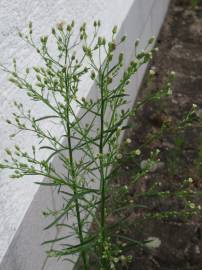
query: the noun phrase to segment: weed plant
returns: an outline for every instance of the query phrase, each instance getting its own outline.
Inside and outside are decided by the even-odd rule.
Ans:
[[[107,226],[107,221],[114,212],[118,213],[120,209],[124,209],[133,207],[134,211],[139,206],[125,200],[128,190],[127,186],[110,187],[109,182],[116,171],[122,157],[119,148],[120,139],[124,130],[128,127],[127,122],[130,116],[134,116],[143,104],[151,100],[159,100],[163,97],[171,96],[171,83],[174,77],[174,73],[168,74],[168,79],[161,89],[152,94],[148,94],[143,101],[136,103],[132,110],[128,105],[129,98],[127,91],[130,80],[142,66],[150,61],[155,50],[152,46],[154,38],[150,39],[144,51],[138,51],[139,39],[134,44],[134,54],[129,64],[124,62],[125,57],[122,52],[118,53],[127,39],[124,35],[119,41],[115,41],[117,30],[116,25],[112,30],[111,40],[107,41],[104,36],[99,36],[100,21],[95,21],[93,25],[94,32],[92,38],[88,36],[86,24],[82,25],[76,35],[74,23],[68,24],[60,23],[53,29],[50,36],[42,36],[39,42],[34,42],[31,22],[27,33],[19,33],[20,37],[33,48],[41,58],[42,62],[41,66],[36,66],[26,69],[24,73],[18,70],[16,59],[13,60],[13,68],[9,69],[1,64],[2,69],[9,74],[9,81],[32,100],[48,108],[51,113],[38,118],[21,103],[14,101],[16,109],[12,119],[8,119],[7,123],[15,127],[17,132],[11,135],[12,139],[22,132],[31,132],[39,139],[39,143],[35,145],[30,145],[30,151],[23,150],[19,145],[15,145],[14,149],[4,149],[8,157],[0,163],[0,169],[8,169],[12,171],[11,178],[18,179],[28,175],[43,177],[45,181],[36,183],[46,188],[53,188],[62,201],[62,206],[58,210],[50,209],[44,211],[44,216],[52,217],[52,220],[45,230],[55,226],[63,228],[64,236],[56,239],[48,239],[44,244],[53,244],[52,248],[47,251],[48,256],[70,260],[74,260],[76,254],[81,256],[82,268],[86,270],[90,269],[90,255],[95,256],[98,265],[97,269],[105,270],[112,269],[119,269],[123,263],[127,264],[131,260],[131,256],[124,256],[125,249],[133,244],[137,244],[134,239],[121,236],[126,243],[114,242],[114,236],[121,221],[117,222],[111,226]],[[136,172],[133,178],[134,185],[146,175],[158,160],[158,152],[153,152],[143,168]],[[88,78],[93,81],[96,93],[94,97],[85,97],[81,95],[80,83]],[[56,125],[60,124],[63,128],[63,133],[58,136],[51,130],[44,129],[43,122],[52,121]],[[144,196],[154,195],[164,197],[169,196],[168,192],[159,191],[152,187]],[[194,107],[180,124],[178,128],[182,128],[184,121],[189,123],[195,109]],[[48,42],[55,43],[58,53],[51,54]],[[55,157],[59,158],[62,169],[58,170],[52,161]],[[42,160],[38,158],[38,152],[48,151],[48,156]],[[96,224],[96,230],[89,233],[90,225],[92,221]],[[136,148],[132,154],[139,158],[141,150]],[[165,132],[169,127],[163,126],[161,132]],[[181,192],[175,196],[183,196],[183,186]],[[167,214],[177,215],[175,211]],[[130,139],[126,139],[126,143],[130,144]],[[71,238],[77,239],[72,243]],[[78,39],[74,39],[78,33]]]

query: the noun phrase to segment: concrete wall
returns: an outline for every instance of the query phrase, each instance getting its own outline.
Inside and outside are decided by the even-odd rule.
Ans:
[[[49,33],[52,26],[60,21],[70,21],[74,18],[78,25],[84,21],[91,22],[95,19],[101,19],[103,25],[101,34],[109,38],[111,29],[115,25],[119,26],[118,36],[125,34],[129,37],[123,49],[129,62],[132,56],[134,40],[141,38],[140,47],[143,48],[149,38],[154,35],[157,36],[167,10],[169,0],[95,0],[48,0],[50,1],[42,0],[2,0],[0,5],[0,61],[9,66],[13,57],[16,57],[19,62],[19,69],[36,64],[40,61],[32,50],[23,43],[17,36],[17,32],[16,28],[23,31],[29,21],[33,21],[34,30],[36,38],[43,34]],[[42,241],[53,238],[60,232],[54,229],[46,232],[42,230],[48,222],[42,216],[42,210],[47,208],[55,207],[56,201],[54,197],[54,191],[41,188],[31,183],[36,180],[30,177],[19,181],[10,180],[7,172],[0,172],[0,270],[55,270],[72,269],[71,263],[56,263],[55,259],[47,259],[44,251],[44,247],[40,245]],[[12,87],[7,81],[6,75],[1,72],[0,77],[0,159],[4,158],[4,154],[3,149],[11,146],[15,143],[9,140],[8,135],[12,133],[12,129],[4,123],[5,119],[9,118],[14,109],[12,103],[13,100],[21,100],[28,108],[37,111],[40,115],[42,109],[35,104],[31,103],[20,91]],[[146,66],[143,66],[129,86],[129,91],[131,95],[131,100],[130,105],[132,105],[143,77]],[[25,148],[29,149],[30,143],[38,142],[32,136],[19,136],[17,143]],[[85,96],[93,95],[94,87],[90,81],[86,81],[82,83],[82,88],[86,89]],[[58,136],[61,132],[61,128],[57,128]],[[37,181],[42,181],[45,179],[37,179]]]

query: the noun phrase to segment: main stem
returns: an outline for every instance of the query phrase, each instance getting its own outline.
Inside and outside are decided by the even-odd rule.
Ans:
[[[105,237],[106,239],[105,230],[105,181],[103,163],[103,148],[104,148],[103,144],[104,124],[104,93],[103,80],[101,75],[100,87],[101,93],[101,108],[100,127],[100,136],[99,151],[100,159],[99,157],[100,163],[100,180],[101,200],[101,220],[100,224],[101,244],[101,269],[106,269],[106,262],[105,258],[103,258],[104,249]]]
[[[75,171],[73,159],[73,154],[71,138],[71,133],[70,120],[69,113],[70,115],[69,107],[71,106],[69,100],[69,94],[70,85],[67,72],[67,68],[65,71],[65,78],[66,98],[66,106],[67,104],[66,113],[66,126],[67,130],[68,146],[69,157],[70,165],[70,173],[72,177],[73,181],[73,191],[75,198],[76,216],[78,225],[78,229],[79,239],[81,246],[84,242],[84,239],[83,234],[81,217],[80,212],[79,201],[77,197],[77,187]],[[88,270],[87,259],[86,253],[83,249],[81,253],[81,254],[84,266],[84,270]],[[65,68],[67,65],[67,56],[68,50],[66,45],[65,56]]]
[[[74,180],[73,183],[73,192],[75,197],[76,215],[77,219],[79,236],[80,244],[83,244],[84,240],[83,235],[82,224],[81,220],[79,202],[77,196],[77,183],[76,183],[74,167],[73,160],[72,148],[71,141],[71,130],[69,124],[67,125],[68,137],[69,157],[70,163],[71,175]],[[81,254],[83,261],[84,265],[84,269],[87,270],[88,270],[87,259],[86,252],[84,251],[82,251]],[[67,122],[69,123],[69,118],[68,116]],[[69,116],[69,113],[68,114]]]

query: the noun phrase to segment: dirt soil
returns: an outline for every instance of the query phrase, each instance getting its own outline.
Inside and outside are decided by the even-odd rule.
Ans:
[[[200,118],[202,114],[202,4],[194,10],[190,4],[191,1],[181,0],[172,0],[171,4],[157,43],[159,49],[150,65],[156,68],[156,74],[153,83],[149,85],[147,83],[147,74],[138,98],[141,99],[149,91],[154,91],[160,88],[168,75],[168,71],[176,71],[176,78],[173,84],[173,94],[171,98],[158,102],[149,103],[145,105],[136,118],[130,120],[133,127],[127,135],[132,141],[125,152],[127,152],[137,149],[147,141],[148,137],[152,134],[159,131],[164,120],[169,121],[174,123],[183,117],[183,116],[194,104],[198,105],[199,114]],[[183,134],[179,135],[177,140],[173,135],[166,134],[162,137],[155,140],[150,144],[142,149],[141,159],[147,159],[150,152],[158,147],[161,152],[160,156],[161,164],[154,172],[146,176],[141,183],[140,188],[131,184],[135,169],[138,166],[137,161],[129,158],[124,160],[115,183],[128,185],[130,199],[138,203],[145,203],[149,208],[151,213],[165,211],[171,208],[175,208],[179,209],[183,206],[174,197],[166,200],[154,200],[152,197],[142,201],[137,201],[135,195],[139,189],[142,191],[147,190],[153,181],[160,181],[162,190],[172,190],[181,181],[190,177],[194,180],[191,186],[192,190],[202,190],[201,174],[202,150],[202,134],[201,129],[196,123]],[[129,226],[120,233],[127,235],[139,240],[144,240],[150,237],[157,237],[161,242],[160,247],[152,249],[146,248],[132,248],[126,253],[133,256],[132,264],[127,268],[122,269],[139,270],[202,270],[202,241],[201,237],[202,223],[201,215],[187,219],[178,217],[172,217],[159,220],[148,220],[145,222],[137,224],[137,215],[141,215],[141,210],[126,213]]]

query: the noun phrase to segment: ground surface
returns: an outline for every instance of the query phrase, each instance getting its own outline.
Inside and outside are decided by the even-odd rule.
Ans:
[[[170,7],[167,17],[157,42],[160,51],[155,55],[152,65],[156,68],[156,75],[153,83],[148,86],[145,78],[139,98],[149,91],[153,91],[161,87],[169,71],[174,70],[176,73],[176,78],[173,84],[173,95],[170,99],[164,100],[159,103],[150,103],[144,106],[143,110],[139,113],[138,118],[132,119],[131,123],[134,127],[127,135],[132,141],[126,152],[138,148],[145,143],[150,135],[159,131],[164,121],[168,121],[175,124],[191,108],[193,103],[198,105],[199,113],[200,118],[202,110],[202,5],[194,10],[189,5],[190,1],[182,0],[173,0]],[[180,205],[179,201],[172,197],[167,200],[154,200],[152,197],[142,201],[137,199],[136,194],[139,190],[144,191],[148,189],[152,182],[158,180],[161,184],[161,190],[172,190],[184,179],[191,177],[193,180],[190,189],[200,191],[202,187],[201,172],[202,150],[202,133],[200,128],[196,122],[192,127],[186,129],[185,133],[176,136],[166,133],[162,137],[152,141],[149,145],[142,148],[141,160],[148,158],[148,153],[156,148],[160,149],[161,166],[154,172],[146,176],[141,183],[139,187],[131,184],[135,169],[138,165],[137,160],[125,159],[119,172],[119,176],[115,180],[115,184],[127,184],[129,188],[129,198],[137,203],[143,203],[149,207],[151,213],[162,212],[175,208],[180,209],[184,205]],[[160,239],[161,243],[160,247],[155,249],[141,248],[131,248],[127,253],[133,255],[133,261],[128,269],[143,270],[202,270],[202,243],[201,234],[202,224],[200,216],[187,219],[176,217],[168,218],[161,220],[148,220],[140,224],[137,224],[138,215],[141,215],[141,210],[125,213],[129,226],[121,231],[122,234],[130,236],[138,240],[144,240],[151,236]]]

